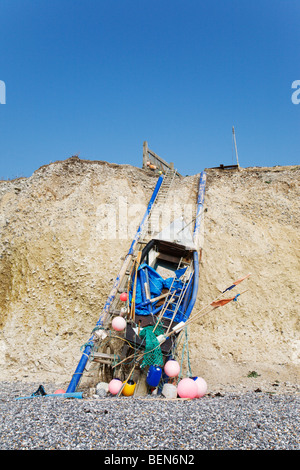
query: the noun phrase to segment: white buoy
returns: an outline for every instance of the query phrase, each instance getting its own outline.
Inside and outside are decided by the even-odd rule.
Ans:
[[[116,331],[123,331],[125,329],[126,325],[126,321],[123,317],[119,316],[116,316],[112,321],[112,328]]]

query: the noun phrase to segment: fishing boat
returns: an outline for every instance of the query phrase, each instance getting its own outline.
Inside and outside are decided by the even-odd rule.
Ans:
[[[198,253],[192,241],[184,237],[178,238],[175,242],[173,237],[167,236],[168,232],[175,235],[184,230],[184,220],[177,220],[156,238],[151,240],[142,250],[140,263],[130,282],[131,288],[129,292],[128,312],[129,320],[126,330],[126,339],[137,348],[144,344],[144,338],[139,336],[145,327],[153,326],[154,333],[158,327],[159,331],[168,332],[178,325],[188,319],[194,305],[198,289]],[[170,355],[174,345],[175,337],[170,337],[161,344],[161,349],[164,354]]]
[[[201,254],[198,243],[198,239],[205,192],[206,172],[200,174],[195,217],[189,223],[182,217],[177,218],[148,240],[144,239],[144,226],[153,211],[153,207],[157,201],[159,191],[164,192],[162,183],[168,184],[168,178],[164,177],[159,178],[143,219],[136,234],[97,323],[88,342],[84,346],[83,353],[68,388],[67,393],[75,392],[84,374],[91,376],[94,369],[94,381],[107,383],[116,378],[128,384],[132,378],[134,383],[144,383],[143,393],[147,393],[146,377],[150,367],[163,367],[166,360],[175,357],[178,337],[191,314],[197,297],[199,277],[199,258]],[[114,326],[119,321],[119,327]]]

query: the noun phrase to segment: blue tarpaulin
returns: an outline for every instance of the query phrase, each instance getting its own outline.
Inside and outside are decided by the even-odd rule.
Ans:
[[[145,263],[138,267],[138,273],[136,285],[135,308],[135,313],[138,315],[149,315],[149,313],[156,313],[157,308],[156,307],[157,302],[147,302],[147,288],[151,299],[152,299],[161,295],[163,289],[171,289],[171,293],[175,292],[179,295],[183,287],[183,282],[179,279],[185,272],[186,268],[180,269],[175,272],[175,281],[173,277],[164,279],[150,266]],[[172,304],[170,303],[163,317],[172,318],[176,303],[176,299]],[[184,319],[184,313],[179,306],[179,308],[174,319],[177,323]],[[133,279],[129,295],[129,301],[131,305],[133,292],[134,278]]]

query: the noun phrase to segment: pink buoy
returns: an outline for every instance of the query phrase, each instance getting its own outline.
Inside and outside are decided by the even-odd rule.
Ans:
[[[190,378],[183,378],[178,384],[177,388],[177,392],[180,398],[188,398],[192,399],[197,397],[198,391],[197,385],[196,384],[194,380]]]
[[[62,394],[66,393],[66,391],[62,389],[58,389],[53,393],[56,394]]]
[[[125,302],[126,300],[127,302],[127,294],[128,293],[124,292],[120,295],[120,300]]]
[[[179,374],[180,370],[180,366],[178,362],[174,360],[170,360],[168,361],[167,361],[164,367],[164,371],[168,377],[175,377]]]
[[[123,331],[125,329],[126,325],[126,321],[123,317],[119,316],[116,316],[112,321],[112,328],[116,331]]]
[[[109,384],[108,387],[109,392],[113,395],[114,395],[118,394],[122,386],[122,381],[118,379],[112,379]]]
[[[198,391],[197,396],[199,398],[203,397],[206,394],[207,390],[207,384],[205,380],[201,377],[197,377],[195,380],[195,382],[197,386]]]

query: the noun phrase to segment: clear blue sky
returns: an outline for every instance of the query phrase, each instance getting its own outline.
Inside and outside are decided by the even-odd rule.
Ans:
[[[292,82],[300,79],[300,0],[34,0],[0,0],[0,79],[6,84],[6,104],[0,104],[0,179],[29,176],[40,166],[78,154],[80,158],[141,166],[143,141],[147,140],[150,148],[168,161],[172,161],[182,174],[195,174],[207,167],[236,163],[232,151],[232,125],[235,129],[241,167],[299,164],[300,134],[300,106],[292,103]]]

